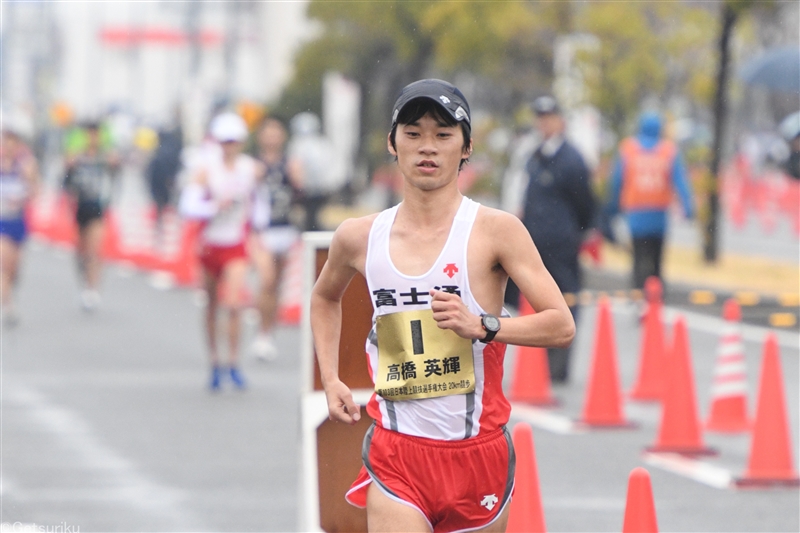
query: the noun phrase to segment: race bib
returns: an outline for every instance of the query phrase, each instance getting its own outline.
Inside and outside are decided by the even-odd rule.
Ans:
[[[378,366],[375,378],[375,392],[387,400],[410,400],[472,393],[475,387],[472,341],[461,337],[451,330],[440,329],[435,321],[431,309],[393,313],[378,316],[376,322],[378,354]]]

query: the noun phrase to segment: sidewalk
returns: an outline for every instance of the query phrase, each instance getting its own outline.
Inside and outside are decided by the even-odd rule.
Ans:
[[[721,257],[717,264],[710,265],[705,263],[700,249],[671,244],[666,247],[663,266],[663,277],[671,283],[677,283],[700,289],[719,290],[727,292],[737,292],[752,291],[767,296],[796,300],[800,294],[800,268],[795,264],[773,259],[722,252]],[[602,251],[602,268],[618,274],[629,275],[632,268],[632,258],[629,252],[620,247],[604,243]]]

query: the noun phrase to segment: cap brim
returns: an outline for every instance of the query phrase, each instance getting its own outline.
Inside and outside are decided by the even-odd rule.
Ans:
[[[430,96],[429,94],[418,94],[416,95],[410,95],[399,105],[395,107],[395,113],[393,117],[393,124],[395,124],[400,113],[405,107],[413,101],[422,99],[431,101],[447,112],[447,114],[457,121],[461,121],[456,117],[455,112],[446,107],[437,97]],[[469,124],[469,120],[465,121]]]
[[[392,125],[396,124],[400,112],[411,102],[418,99],[425,99],[433,102],[446,111],[451,118],[458,122],[464,122],[469,126],[471,123],[471,119],[466,109],[468,106],[462,98],[452,94],[452,90],[446,89],[444,91],[437,87],[429,85],[423,85],[419,87],[414,87],[404,94],[395,102],[394,111],[392,119]],[[454,100],[464,113],[463,117],[459,117],[457,110],[451,109],[439,99],[442,96],[446,96],[452,103]],[[451,95],[443,95],[443,92]]]

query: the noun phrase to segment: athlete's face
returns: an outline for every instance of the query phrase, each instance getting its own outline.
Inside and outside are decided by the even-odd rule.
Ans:
[[[562,133],[564,129],[564,121],[560,115],[553,113],[546,114],[537,116],[536,121],[536,125],[540,132],[544,138],[549,138]]]
[[[267,151],[281,151],[286,139],[286,134],[283,128],[279,123],[273,122],[268,122],[261,131],[259,135],[259,144],[262,150]]]
[[[395,149],[389,141],[388,148],[391,154],[397,156],[399,169],[411,185],[423,190],[435,190],[455,180],[458,175],[458,170],[461,160],[468,157],[471,151],[472,143],[465,150],[463,133],[460,126],[447,126],[429,114],[427,114],[412,124],[398,124],[395,139]]]
[[[242,152],[243,147],[243,143],[236,141],[227,141],[219,143],[222,148],[223,156],[225,159],[229,159],[234,158]]]
[[[89,150],[94,151],[98,150],[100,147],[100,135],[98,129],[91,128],[87,130],[87,146]]]

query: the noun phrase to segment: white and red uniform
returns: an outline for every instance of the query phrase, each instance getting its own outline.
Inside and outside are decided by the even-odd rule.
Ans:
[[[187,186],[182,195],[180,209],[185,216],[205,220],[205,224],[200,234],[201,249],[200,254],[202,265],[213,275],[218,276],[226,264],[232,260],[247,257],[245,245],[251,220],[256,179],[256,161],[251,157],[243,154],[238,156],[232,168],[228,168],[221,158],[210,161],[206,167],[207,178],[206,185],[191,184]]]
[[[394,401],[373,393],[366,410],[377,426],[368,432],[364,448],[365,467],[347,494],[348,501],[361,507],[366,503],[366,488],[372,480],[391,498],[416,508],[427,518],[434,531],[456,531],[482,527],[495,520],[509,499],[513,488],[514,455],[505,426],[510,417],[510,406],[502,391],[503,364],[505,343],[472,341],[474,391],[462,394]],[[474,298],[470,289],[467,259],[467,245],[480,204],[464,197],[455,217],[446,242],[439,256],[429,271],[421,276],[409,276],[402,273],[393,265],[389,250],[389,237],[399,206],[380,213],[373,223],[369,235],[365,269],[367,283],[373,302],[373,327],[365,344],[371,378],[376,381],[379,349],[376,323],[379,317],[387,314],[431,309],[429,290],[434,289],[458,294],[471,313],[479,315],[486,313]]]

